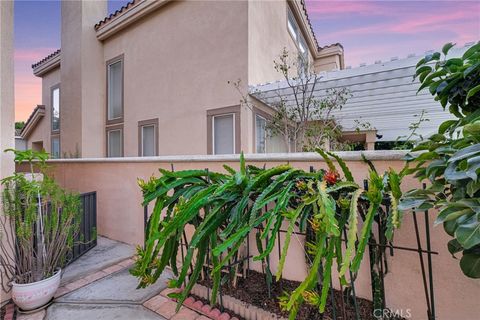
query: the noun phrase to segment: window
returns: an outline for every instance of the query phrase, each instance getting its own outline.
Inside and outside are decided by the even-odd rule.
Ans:
[[[297,40],[298,32],[298,27],[294,17],[293,14],[289,8],[288,11],[288,29],[294,40]]]
[[[207,154],[231,154],[240,153],[241,147],[241,130],[240,121],[241,109],[239,105],[234,106],[222,107],[207,110],[207,138]]]
[[[123,57],[112,60],[107,63],[107,122],[114,120],[121,121],[123,117]]]
[[[154,156],[155,154],[155,127],[152,125],[146,125],[148,126],[143,126],[141,131],[142,133],[142,156]]]
[[[308,48],[306,42],[291,10],[288,7],[287,22],[287,26],[290,33],[297,46],[299,51],[299,55],[298,64],[300,68],[299,73],[301,74],[307,70],[308,64]]]
[[[221,115],[212,117],[213,125],[213,154],[231,154],[235,153],[234,149],[235,143],[235,136],[234,132],[235,116],[234,114],[228,114],[226,115]]]
[[[119,128],[113,128],[108,130],[107,131],[107,157],[122,157],[123,155],[123,129]]]
[[[51,94],[52,122],[51,120],[52,131],[59,131],[60,127],[60,99],[59,101],[60,95],[60,90],[59,86],[55,86],[57,87],[52,88]]]
[[[51,142],[51,156],[53,159],[57,159],[60,158],[60,138],[58,137],[52,137]]]
[[[158,119],[154,119],[150,120],[140,121],[138,125],[139,127],[139,156],[154,156],[158,155],[157,145],[158,135]]]
[[[306,55],[307,51],[307,46],[303,37],[300,37],[300,41],[298,42],[299,50],[302,55]]]
[[[256,115],[255,118],[255,131],[256,149],[256,153],[265,153],[266,151],[266,119],[260,115]]]

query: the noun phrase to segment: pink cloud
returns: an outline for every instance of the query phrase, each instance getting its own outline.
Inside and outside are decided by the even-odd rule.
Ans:
[[[30,78],[22,76],[17,76],[15,82],[15,117],[16,121],[25,121],[29,116],[37,104],[41,104],[41,79],[37,78]]]
[[[46,48],[16,49],[14,53],[15,73],[15,117],[16,121],[22,121],[26,120],[37,104],[41,104],[41,79],[34,76],[31,67],[32,64],[42,59],[57,49],[53,48]]]
[[[307,5],[308,13],[311,14],[318,15],[316,14],[327,15],[339,14],[343,15],[351,13],[364,14],[377,14],[386,13],[384,9],[376,3],[371,1],[334,1],[330,0],[326,1],[317,1],[307,0]]]
[[[397,24],[391,24],[389,27],[389,31],[399,33],[414,33],[428,31],[433,31],[446,28],[445,24],[457,21],[464,21],[472,18],[472,14],[470,12],[460,11],[452,12],[430,15],[415,16],[401,22]]]
[[[455,22],[463,27],[467,24],[470,26],[477,24],[477,29],[473,28],[473,32],[480,32],[478,28],[480,24],[480,20],[472,19],[472,14],[465,12],[453,12],[453,13],[418,16],[410,16],[402,21],[393,21],[386,23],[381,23],[359,27],[355,27],[337,31],[329,34],[329,38],[336,37],[361,35],[386,33],[407,34],[417,34],[420,32],[429,32],[441,30],[446,30],[453,31],[452,28],[461,30],[457,31],[468,32],[468,29],[455,28]]]
[[[30,49],[16,49],[14,53],[14,58],[16,62],[31,62],[33,63],[42,59],[56,50],[58,49],[53,48],[38,48],[32,49],[28,48]]]

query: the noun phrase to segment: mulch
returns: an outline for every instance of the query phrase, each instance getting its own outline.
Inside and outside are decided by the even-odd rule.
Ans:
[[[250,270],[247,278],[239,278],[237,287],[233,288],[227,283],[222,286],[222,293],[233,297],[276,314],[280,316],[288,318],[288,313],[284,312],[280,309],[278,298],[286,292],[291,292],[299,286],[300,282],[282,279],[278,282],[272,283],[270,297],[269,297],[264,274]],[[341,302],[342,292],[334,290],[335,309],[329,296],[324,314],[320,314],[316,307],[303,304],[298,313],[296,319],[301,320],[322,320],[333,319],[352,320],[357,319],[355,315],[355,307],[353,301],[344,304],[345,308],[345,318],[342,314],[342,304]],[[359,313],[359,319],[365,320],[374,319],[373,314],[373,303],[369,300],[357,297],[356,300]],[[210,279],[199,281],[199,284],[211,287],[212,283]]]

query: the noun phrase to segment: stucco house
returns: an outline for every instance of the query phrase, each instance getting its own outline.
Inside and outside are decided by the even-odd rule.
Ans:
[[[304,54],[317,72],[344,69],[343,48],[339,43],[320,48],[311,27],[303,0],[267,1],[202,1],[134,0],[107,17],[107,0],[93,1],[61,1],[61,48],[32,66],[34,75],[42,78],[42,101],[29,118],[22,134],[29,148],[46,150],[56,157],[125,157],[161,155],[247,153],[281,151],[284,146],[265,134],[265,120],[273,109],[254,99],[254,108],[240,107],[240,93],[232,86],[232,82],[239,80],[247,93],[249,86],[279,80],[283,76],[274,70],[273,61],[286,47],[289,52]]]

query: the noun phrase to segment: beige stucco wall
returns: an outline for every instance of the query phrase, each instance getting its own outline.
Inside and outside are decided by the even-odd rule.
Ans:
[[[298,52],[298,48],[288,30],[287,25],[287,1],[249,1],[248,12],[248,61],[248,83],[252,85],[279,80],[284,80],[283,75],[274,69],[274,60],[278,61],[278,57],[282,54],[283,49],[286,48],[292,61],[296,61]],[[309,50],[309,59],[312,60],[312,55]]]
[[[69,157],[78,157],[101,156],[104,149],[104,114],[101,110],[105,100],[105,73],[103,57],[103,48],[101,44],[96,38],[96,34],[93,26],[107,15],[107,1],[103,0],[97,1],[62,1],[61,47],[61,91],[60,100],[61,110],[60,114],[61,124],[61,153]]]
[[[123,54],[124,62],[124,156],[138,156],[138,121],[159,118],[159,138],[158,147],[160,155],[183,154],[207,154],[207,141],[212,138],[207,136],[206,110],[238,105],[243,96],[230,83],[241,79],[243,95],[247,92],[246,85],[281,79],[282,75],[274,70],[273,60],[277,58],[285,46],[291,53],[291,58],[295,61],[297,48],[287,28],[287,1],[176,1],[170,2],[103,41],[98,40],[93,25],[106,15],[106,0],[93,1],[62,1],[62,36],[61,70],[47,73],[43,78],[43,103],[47,106],[46,115],[42,126],[35,131],[38,136],[42,133],[45,149],[50,152],[51,137],[48,128],[50,121],[50,91],[52,85],[61,82],[61,127],[60,144],[62,157],[106,157],[106,61]],[[246,152],[254,152],[252,112],[247,108],[241,108],[241,136],[236,138],[241,140],[241,149]],[[327,58],[326,66],[332,66]]]
[[[82,1],[61,1],[61,12],[62,16],[61,23],[61,42],[62,46],[61,59],[61,84],[60,105],[61,107],[60,120],[61,131],[69,134],[61,134],[60,143],[61,153],[67,153],[76,154],[78,150],[81,154],[81,144],[80,140],[82,131],[82,110],[81,112],[82,100],[81,80],[82,74],[81,28],[82,16]]]
[[[45,114],[38,122],[26,138],[27,148],[31,149],[33,143],[42,141],[45,151],[51,152],[51,126],[52,104],[52,97],[51,93],[54,86],[60,84],[60,68],[56,68],[46,74],[42,78],[42,103],[45,107]],[[62,117],[62,109],[60,113]]]
[[[32,145],[35,143],[43,142],[43,147],[45,151],[50,152],[51,150],[51,129],[50,122],[47,122],[46,115],[40,119],[32,131],[28,136],[26,140],[28,149],[33,149]]]
[[[339,69],[341,64],[339,55],[332,55],[320,59],[316,59],[314,62],[314,71],[317,73],[324,71],[329,71]]]
[[[32,143],[36,142],[43,141],[43,146],[46,152],[51,152],[51,126],[52,104],[52,88],[60,83],[60,68],[56,68],[43,76],[42,79],[42,103],[45,107],[45,114],[39,121],[33,129],[26,139],[27,143],[27,148],[32,149]],[[62,109],[60,112],[62,116]]]
[[[6,154],[3,150],[14,147],[14,80],[13,43],[14,39],[13,28],[13,11],[14,5],[13,1],[0,1],[0,179],[12,174],[14,169],[13,155],[10,153]],[[0,287],[0,306],[9,299],[10,295],[5,292]],[[3,233],[0,241],[5,241],[5,236]],[[6,283],[6,279],[2,276],[0,280]],[[2,229],[0,233],[4,232]]]
[[[143,210],[141,206],[141,193],[136,183],[137,177],[145,179],[158,173],[158,168],[170,169],[173,162],[175,170],[202,168],[221,171],[224,163],[238,168],[238,162],[231,157],[217,157],[206,158],[194,157],[182,160],[178,157],[161,157],[149,159],[95,160],[68,160],[51,162],[55,177],[64,187],[81,192],[97,191],[98,233],[110,238],[130,243],[141,244],[143,240]],[[449,239],[441,227],[431,227],[432,249],[440,253],[433,256],[433,268],[437,314],[437,319],[443,320],[458,319],[476,319],[480,311],[478,301],[479,281],[465,278],[459,268],[458,261],[451,258],[446,246]],[[387,304],[391,309],[411,309],[412,319],[426,319],[426,309],[421,276],[421,271],[417,253],[395,250],[393,257],[388,256],[389,272],[385,278],[387,291]],[[265,157],[246,155],[247,163],[262,166],[265,162],[268,167],[288,161],[292,166],[308,170],[312,164],[316,169],[326,166],[319,157],[308,155],[275,155],[285,160],[269,160],[273,155]],[[284,275],[288,278],[298,280],[302,279],[306,271],[304,260],[302,238],[292,240]],[[364,153],[373,160],[380,173],[391,167],[397,169],[403,168],[403,163],[400,159],[403,154],[375,151]],[[394,245],[416,247],[411,214],[406,214],[402,228],[396,232]],[[370,277],[367,264],[369,259],[365,255],[365,260],[356,283],[357,294],[364,297],[370,297]],[[348,156],[347,162],[352,170],[356,180],[361,182],[367,175],[367,167],[359,158],[359,153],[342,153]],[[415,180],[409,178],[404,181],[403,189],[409,189],[420,185]],[[277,256],[274,248],[271,258],[273,270],[276,268]],[[423,230],[423,214],[419,214],[420,230]],[[259,269],[258,264],[251,263],[253,267]],[[435,219],[432,211],[430,222]]]
[[[229,81],[247,78],[247,3],[238,1],[217,2],[205,1],[169,3],[138,23],[128,28],[104,42],[105,61],[124,54],[124,136],[125,156],[138,156],[138,121],[159,118],[159,155],[184,154],[207,154],[207,135],[206,110],[211,109],[238,105],[241,97]],[[104,112],[105,106],[99,107]]]
[[[83,15],[82,28],[82,60],[81,66],[82,70],[82,115],[82,135],[81,139],[82,145],[82,157],[90,157],[102,155],[105,149],[105,131],[103,126],[105,122],[105,113],[101,110],[105,103],[106,95],[105,90],[106,84],[104,55],[102,43],[96,39],[96,33],[93,27],[98,21],[106,16],[107,12],[108,1],[104,0],[97,0],[95,1],[83,1],[82,4]]]

